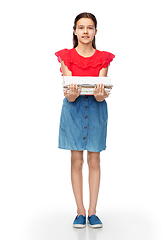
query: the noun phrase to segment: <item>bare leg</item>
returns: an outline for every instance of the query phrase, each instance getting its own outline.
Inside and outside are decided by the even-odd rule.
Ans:
[[[88,213],[89,216],[96,213],[96,208],[98,197],[100,182],[100,153],[96,152],[88,152],[87,158],[89,170],[89,183],[90,199],[90,203]]]
[[[77,211],[78,215],[83,215],[84,217],[86,213],[85,210],[83,202],[83,179],[82,175],[83,161],[83,151],[76,151],[72,150],[71,153],[71,178],[73,191],[77,206]]]

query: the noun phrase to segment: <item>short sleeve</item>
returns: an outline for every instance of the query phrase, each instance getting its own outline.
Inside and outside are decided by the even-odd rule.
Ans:
[[[110,66],[110,62],[112,62],[115,57],[115,55],[109,52],[103,51],[102,52],[102,57],[101,61],[102,65],[101,64],[101,69],[104,68],[108,67],[109,64]]]
[[[64,49],[62,50],[61,50],[55,53],[55,55],[56,55],[59,62],[61,63],[62,60],[66,66],[67,66],[70,71],[73,71],[71,69],[71,65],[70,54],[68,49]],[[62,73],[61,69],[60,70]]]

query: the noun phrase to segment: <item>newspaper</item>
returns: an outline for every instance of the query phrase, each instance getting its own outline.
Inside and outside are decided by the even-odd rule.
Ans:
[[[96,87],[97,85],[98,84],[104,84],[104,87],[107,92],[110,92],[113,87],[113,85],[110,78],[106,77],[85,77],[67,76],[63,76],[63,91],[68,88],[69,90],[69,85],[72,84],[77,84],[77,86],[81,86],[81,91],[80,95],[93,95],[95,85]]]

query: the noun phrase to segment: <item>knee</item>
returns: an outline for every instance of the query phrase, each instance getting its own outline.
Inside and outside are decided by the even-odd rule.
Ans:
[[[80,158],[76,159],[73,159],[71,162],[71,168],[76,171],[81,171],[83,167],[83,159],[78,159]]]
[[[100,168],[100,157],[98,153],[96,154],[88,153],[88,156],[87,161],[89,169],[99,170]]]
[[[81,171],[82,169],[84,160],[83,159],[83,154],[81,153],[73,154],[72,152],[71,157],[71,168],[76,171]]]

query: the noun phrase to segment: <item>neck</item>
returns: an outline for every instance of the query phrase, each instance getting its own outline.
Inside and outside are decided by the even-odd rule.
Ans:
[[[88,57],[94,54],[95,50],[92,46],[92,43],[88,44],[82,44],[79,42],[78,46],[76,48],[77,52],[81,55],[85,57]]]

